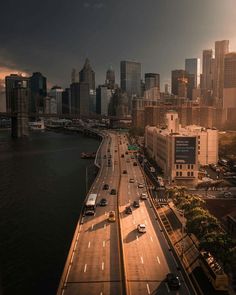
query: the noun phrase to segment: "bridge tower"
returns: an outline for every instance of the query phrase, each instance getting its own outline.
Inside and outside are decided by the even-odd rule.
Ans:
[[[28,84],[23,81],[19,82],[13,90],[14,94],[14,98],[11,103],[12,103],[11,108],[12,106],[12,116],[11,114],[12,122],[12,137],[17,138],[26,137],[24,136],[29,136],[29,124],[28,126],[29,107],[30,91],[28,87]]]

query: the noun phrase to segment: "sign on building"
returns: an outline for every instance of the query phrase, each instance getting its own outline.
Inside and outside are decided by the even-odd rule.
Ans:
[[[196,137],[176,137],[175,140],[175,163],[178,164],[195,164],[196,160]]]

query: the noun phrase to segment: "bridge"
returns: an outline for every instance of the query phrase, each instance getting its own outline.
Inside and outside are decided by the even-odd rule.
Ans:
[[[181,263],[174,253],[159,221],[149,193],[143,172],[136,159],[127,150],[128,140],[126,136],[110,131],[103,131],[103,140],[98,153],[100,171],[88,194],[95,192],[98,196],[97,204],[105,197],[109,203],[105,206],[96,206],[96,212],[94,216],[88,216],[81,213],[56,295],[102,295],[117,294],[128,295],[135,294],[139,295],[150,294],[170,294],[171,290],[165,279],[167,274],[171,272],[178,274],[181,282],[181,287],[175,294],[185,295],[196,294],[185,272],[180,267]],[[140,233],[137,229],[138,224],[144,224],[146,228],[146,233]],[[109,221],[109,211],[115,211],[115,221]],[[140,207],[134,208],[133,201],[140,201]],[[132,214],[127,214],[126,207],[132,207]],[[147,198],[140,199],[141,193],[146,194]],[[112,189],[116,189],[116,195],[110,193]]]

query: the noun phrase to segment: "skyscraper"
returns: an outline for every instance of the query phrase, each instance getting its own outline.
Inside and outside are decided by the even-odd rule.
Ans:
[[[107,117],[108,113],[108,109],[110,102],[112,94],[112,90],[107,87],[109,86],[103,85],[99,85],[97,89],[96,90],[96,110],[97,114],[106,115]]]
[[[178,95],[178,90],[179,80],[185,78],[186,74],[186,71],[181,69],[179,70],[173,70],[171,74],[171,90],[172,94],[177,95]]]
[[[57,114],[62,114],[62,94],[63,90],[60,86],[54,85],[56,86],[53,86],[49,92],[49,96],[55,98],[57,107]]]
[[[81,71],[79,72],[80,82],[89,84],[89,90],[95,90],[95,73],[92,68],[91,66],[88,58],[86,58],[85,63]]]
[[[43,112],[44,104],[44,99],[47,95],[47,81],[45,77],[39,72],[35,72],[30,78],[30,83],[31,97],[29,106],[31,114],[32,113],[38,113]]]
[[[177,95],[181,97],[186,97],[190,99],[192,99],[192,96],[193,90],[195,87],[195,75],[189,73],[184,70],[180,69],[181,70],[174,70],[172,71],[171,84],[172,94]],[[186,94],[184,90],[184,89],[186,86]]]
[[[213,50],[211,49],[207,50],[203,50],[202,65],[202,74],[201,89],[204,90],[212,90],[213,88],[213,71],[212,64],[213,54]]]
[[[127,61],[121,61],[120,64],[120,79],[121,87],[122,91],[125,91],[130,97],[134,96],[138,96],[139,97],[141,93],[141,64],[137,62]]]
[[[224,40],[220,41],[216,41],[215,44],[215,59],[214,78],[214,95],[216,99],[220,99],[221,100],[223,96],[224,78],[224,61],[225,53],[226,55],[229,51],[229,40]]]
[[[115,87],[115,73],[111,66],[110,66],[106,73],[106,78],[105,85],[110,89],[114,89]]]
[[[194,75],[194,88],[197,88],[199,86],[200,80],[200,59],[198,58],[187,58],[189,59],[185,59],[185,71],[186,71],[190,74]]]
[[[158,87],[160,90],[160,74],[154,73],[145,73],[145,90],[148,90],[154,87]]]
[[[90,99],[89,92],[90,94],[89,88],[89,84],[87,83],[79,82],[81,83],[75,82],[77,83],[73,83],[70,85],[71,99],[71,113],[73,114],[84,115],[88,115],[89,113],[89,103]]]
[[[28,84],[29,83],[29,78],[21,76],[22,75],[12,74],[10,76],[6,76],[5,78],[6,96],[6,111],[10,113],[12,110],[12,104],[14,105],[14,90],[17,86],[18,88],[19,82],[26,81],[24,82]],[[26,85],[28,86],[30,85]]]
[[[223,107],[226,108],[236,108],[236,52],[232,52],[225,55],[224,64],[224,80],[223,99]]]

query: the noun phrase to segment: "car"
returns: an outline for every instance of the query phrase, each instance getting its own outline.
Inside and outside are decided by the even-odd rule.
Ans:
[[[123,170],[123,174],[127,174],[127,170]]]
[[[146,225],[144,224],[138,224],[137,229],[139,233],[146,233]]]
[[[124,154],[122,154],[121,157],[124,158]]]
[[[104,184],[103,186],[103,190],[108,190],[109,189],[109,185],[108,184]]]
[[[116,195],[116,189],[111,189],[110,194],[112,195]]]
[[[106,206],[108,203],[107,199],[103,198],[102,198],[99,203],[100,206]]]
[[[133,205],[134,208],[139,208],[140,206],[139,200],[134,200]]]
[[[135,162],[133,162],[133,166],[137,166],[137,163]]]
[[[144,184],[143,183],[139,183],[138,186],[138,188],[144,188]]]
[[[211,199],[215,199],[217,197],[215,195],[207,194],[207,197]]]
[[[147,194],[145,193],[141,193],[140,197],[142,200],[146,200],[147,198]]]
[[[134,183],[136,181],[132,178],[130,178],[129,181],[129,183]]]
[[[166,277],[166,279],[167,283],[171,290],[172,289],[179,289],[181,285],[180,280],[178,276],[179,275],[177,275],[173,273],[168,273]]]
[[[108,149],[107,152],[110,152],[110,149]]]
[[[115,213],[115,211],[110,211],[108,217],[108,221],[113,222],[116,220]]]
[[[130,160],[128,159],[125,161],[128,163],[130,163]]]
[[[223,196],[226,198],[231,198],[232,197],[232,193],[230,192],[224,192]]]
[[[117,152],[117,150],[114,151]]]
[[[126,151],[125,154],[128,155],[128,151]]]
[[[132,214],[132,210],[131,206],[127,206],[125,209],[125,213],[128,214]]]

